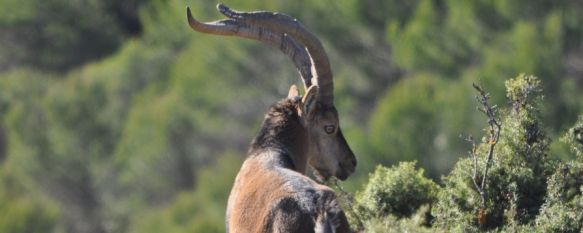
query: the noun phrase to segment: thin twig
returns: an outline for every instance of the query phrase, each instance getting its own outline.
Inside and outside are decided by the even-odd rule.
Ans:
[[[472,180],[474,185],[476,189],[480,194],[481,195],[482,194],[482,190],[480,185],[478,184],[477,177],[477,163],[476,148],[477,148],[472,136],[470,134],[465,140],[471,143],[472,146],[471,151],[468,152],[468,153],[472,158],[473,165],[472,176]]]
[[[473,159],[473,169],[472,180],[481,198],[481,206],[484,210],[486,202],[486,192],[485,187],[489,169],[493,159],[495,147],[500,137],[501,125],[496,117],[497,106],[491,106],[488,102],[490,95],[484,91],[482,87],[474,83],[473,86],[478,93],[476,96],[477,101],[481,104],[481,108],[478,109],[487,116],[489,128],[488,139],[484,142],[488,144],[488,153],[485,162],[480,184],[477,183],[479,179],[477,172],[478,163],[476,146],[471,136],[466,139],[472,143],[472,150],[470,153]]]

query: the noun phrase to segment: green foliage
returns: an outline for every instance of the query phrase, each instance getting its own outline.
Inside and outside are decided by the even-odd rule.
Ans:
[[[388,161],[377,160],[376,163],[389,162],[394,163],[401,161],[413,160],[421,154],[427,154],[434,149],[431,145],[427,146],[420,146],[419,143],[409,143],[415,141],[432,143],[435,136],[439,131],[436,114],[438,110],[437,105],[432,102],[439,101],[437,95],[437,90],[441,88],[442,84],[438,77],[430,76],[419,76],[401,81],[395,91],[390,92],[379,101],[378,108],[370,121],[371,127],[371,141],[373,149],[379,154],[384,153],[392,157],[389,158],[377,157],[380,159],[388,159]]]
[[[123,38],[127,35],[125,30],[133,31],[130,28],[124,27],[124,23],[133,22],[139,30],[140,25],[135,10],[143,1],[139,0],[124,1],[125,5],[118,4],[114,1],[82,1],[76,0],[72,1],[64,0],[43,1],[33,0],[26,1],[2,0],[0,4],[0,29],[3,33],[0,37],[0,48],[3,52],[0,56],[0,69],[11,68],[20,66],[35,67],[48,70],[65,71],[73,67],[106,55],[118,48]]]
[[[570,17],[562,17],[562,12],[571,11],[571,7],[561,4],[529,3],[529,10],[522,12],[523,5],[498,1],[473,1],[469,2],[449,1],[428,1],[420,1],[415,7],[414,16],[404,22],[393,20],[387,24],[387,39],[393,47],[393,58],[398,67],[414,73],[421,72],[430,72],[436,75],[455,78],[461,74],[468,77],[481,79],[495,96],[494,103],[504,104],[502,79],[523,72],[536,74],[544,79],[545,97],[555,104],[545,106],[546,122],[557,129],[566,127],[565,123],[573,120],[580,106],[570,103],[569,98],[558,97],[563,87],[555,79],[562,76],[561,71],[563,66],[560,61],[564,55],[561,50],[565,48],[564,44],[572,34],[564,31]],[[492,36],[494,32],[498,36]]]
[[[452,173],[444,179],[445,187],[439,198],[438,204],[435,210],[437,225],[443,228],[448,228],[461,224],[465,230],[480,228],[491,229],[513,224],[518,225],[529,223],[536,217],[543,202],[546,191],[546,182],[554,167],[554,163],[547,158],[547,154],[549,142],[539,117],[538,104],[540,97],[540,83],[536,77],[520,75],[516,78],[506,82],[508,96],[512,103],[512,107],[502,121],[501,137],[494,151],[494,159],[486,179],[486,201],[485,206],[481,206],[480,197],[471,180],[474,170],[483,171],[486,152],[489,143],[482,143],[477,150],[477,154],[483,156],[478,158],[479,163],[473,164],[470,158],[461,159],[456,165]]]
[[[390,168],[379,165],[373,173],[371,173],[369,179],[363,189],[357,193],[354,202],[354,206],[347,206],[347,208],[353,207],[348,213],[349,220],[355,228],[362,228],[366,232],[435,232],[428,228],[432,218],[430,214],[430,207],[437,199],[437,194],[440,188],[431,180],[423,176],[423,169],[415,169],[416,162],[402,162],[397,165]]]
[[[0,169],[0,232],[12,233],[27,232],[50,232],[56,228],[59,212],[53,204],[41,199],[38,195],[24,194],[25,187],[20,182],[16,174],[11,173],[12,169],[9,164],[4,164]]]
[[[366,23],[379,30],[383,29],[387,22],[393,21],[402,24],[410,20],[417,5],[419,1],[409,1],[405,2],[392,0],[391,1],[381,0],[375,0],[373,1],[360,1],[355,4],[359,14],[360,18]]]
[[[502,128],[501,137],[496,146],[493,160],[486,181],[486,204],[482,207],[480,194],[476,191],[471,174],[482,171],[489,142],[485,142],[478,147],[476,153],[483,156],[478,158],[478,163],[474,164],[471,158],[462,158],[456,165],[450,175],[444,177],[444,185],[437,197],[437,202],[431,213],[435,216],[434,224],[437,229],[452,231],[476,232],[486,229],[496,232],[531,232],[536,229],[546,232],[579,232],[581,228],[581,200],[583,184],[581,179],[583,172],[580,162],[558,163],[547,158],[550,141],[541,123],[541,82],[534,76],[520,75],[506,82],[507,92],[511,105],[502,117]],[[384,181],[393,178],[390,174],[382,174],[378,168],[364,190],[358,194],[355,203],[356,214],[363,217],[364,228],[373,232],[383,232],[391,228],[422,232],[425,229],[403,228],[409,220],[394,220],[402,216],[400,212],[394,210],[383,212],[385,205],[378,200],[389,199],[382,195],[367,196],[366,193],[374,193],[372,187],[385,185]],[[580,121],[562,139],[572,147],[574,153],[579,153],[578,130]],[[399,183],[391,188],[384,189],[397,193],[409,193],[402,190],[406,185]],[[416,176],[405,171],[399,171],[400,177],[396,179],[402,182]],[[417,179],[425,179],[419,173]],[[409,201],[402,201],[406,203],[416,203]],[[388,177],[383,180],[377,177]],[[412,208],[418,205],[408,205]]]
[[[575,155],[576,159],[579,161],[583,161],[583,115],[581,115],[576,123],[573,127],[569,129],[567,133],[561,138],[561,141],[564,142]]]
[[[377,217],[365,220],[364,223],[364,232],[369,233],[391,233],[412,232],[421,233],[428,232],[446,232],[439,229],[432,229],[425,226],[427,222],[427,214],[429,210],[427,205],[419,209],[415,214],[408,218],[398,218],[392,215],[384,217]]]
[[[200,170],[196,188],[195,191],[180,193],[171,204],[164,208],[158,208],[141,215],[135,216],[134,223],[129,232],[142,232],[146,233],[167,231],[174,232],[224,232],[225,225],[223,218],[226,208],[226,201],[240,163],[240,159],[230,154],[225,154],[212,166]]]
[[[536,228],[544,232],[572,232],[574,233],[583,231],[583,163],[579,161],[572,161],[558,166],[554,173],[548,180],[548,191],[545,202],[540,211],[539,215],[536,219]]]
[[[428,43],[439,29],[439,15],[435,8],[433,1],[428,0],[420,1],[420,3],[415,10],[413,19],[406,25],[402,32],[397,30],[398,24],[393,23],[389,29],[388,36],[395,45],[395,58],[397,58],[397,63],[407,69],[414,69],[419,68],[423,70],[447,65],[448,59],[437,59],[442,53],[439,47],[432,43]],[[418,57],[417,53],[423,53]],[[442,61],[437,63],[434,61]]]
[[[49,232],[55,228],[58,217],[55,210],[47,208],[45,204],[41,201],[32,199],[27,197],[8,197],[0,196],[0,231],[8,233],[33,232]]]
[[[459,68],[470,61],[469,57],[474,51],[477,45],[481,42],[479,25],[476,20],[471,9],[471,4],[466,2],[462,3],[455,1],[446,1],[445,5],[451,13],[444,17],[436,1],[428,0],[421,0],[414,11],[412,19],[402,26],[399,21],[394,21],[389,24],[387,30],[387,36],[394,49],[394,58],[396,63],[405,69],[439,73],[444,74],[451,74],[457,72]]]
[[[224,223],[221,219],[224,213],[215,211],[221,208],[206,204],[210,201],[191,193],[184,193],[177,196],[171,205],[165,209],[154,212],[149,215],[147,214],[140,219],[135,221],[138,226],[134,229],[129,232],[175,232],[179,233],[186,232],[224,232]]]
[[[561,138],[569,147],[576,156],[576,160],[566,162],[559,164],[552,175],[547,181],[548,185],[547,195],[544,203],[536,220],[536,228],[546,232],[580,232],[583,228],[583,160],[581,154],[580,129],[583,122],[581,115],[578,122]]]
[[[541,89],[540,88],[541,83],[536,77],[532,76],[525,76],[523,73],[516,78],[505,82],[507,91],[507,98],[514,104],[513,107],[515,111],[519,111],[522,109],[528,108],[526,112],[532,113],[532,111],[536,111],[537,107],[542,96],[540,96]]]
[[[437,194],[440,188],[433,181],[423,176],[423,169],[415,169],[416,162],[402,162],[397,165],[390,168],[379,165],[376,169],[370,176],[363,190],[358,192],[354,201],[354,206],[348,206],[345,208],[354,208],[347,211],[349,220],[353,228],[367,232],[435,232],[428,228],[432,218],[430,214],[430,207],[437,199]]]
[[[463,125],[473,125],[472,101],[470,92],[465,83],[456,83],[441,79],[437,76],[427,74],[414,76],[403,80],[396,84],[393,91],[389,92],[379,100],[377,107],[370,120],[370,133],[368,141],[368,150],[364,153],[371,153],[371,161],[367,161],[360,167],[368,171],[378,164],[390,165],[402,161],[409,161],[418,160],[420,166],[426,169],[429,176],[435,179],[447,172],[457,158],[456,153],[463,153],[465,146],[458,136],[464,129]],[[452,110],[444,111],[444,106],[452,106]],[[443,88],[449,91],[446,93],[442,92]]]
[[[423,176],[423,169],[415,169],[415,162],[402,162],[397,166],[387,168],[379,165],[371,175],[363,191],[356,195],[354,207],[357,215],[361,218],[367,219],[388,217],[389,214],[400,218],[409,217],[415,213],[421,206],[433,203],[436,199],[438,190],[438,186],[432,181]]]

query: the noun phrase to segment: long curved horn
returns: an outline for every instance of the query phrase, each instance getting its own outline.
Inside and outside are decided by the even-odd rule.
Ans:
[[[288,34],[306,46],[313,61],[315,72],[315,76],[311,82],[319,86],[319,94],[318,99],[320,103],[333,107],[333,76],[328,57],[319,39],[302,25],[297,19],[284,14],[264,11],[246,12],[241,12],[233,10],[222,4],[216,6],[222,14],[232,19],[253,25],[257,25],[274,31]]]
[[[286,33],[279,32],[275,32],[269,29],[248,24],[244,22],[234,19],[225,19],[212,22],[203,23],[196,20],[192,15],[189,7],[187,7],[187,16],[190,27],[194,30],[199,32],[218,35],[233,36],[257,40],[272,46],[277,47],[292,60],[302,79],[305,89],[306,89],[312,85],[312,77],[313,77],[311,69],[312,65],[307,50],[294,39]]]

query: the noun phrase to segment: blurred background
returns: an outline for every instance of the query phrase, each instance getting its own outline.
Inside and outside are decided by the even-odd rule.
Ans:
[[[190,5],[196,18],[207,21],[223,18],[215,9],[217,2],[204,0],[0,0],[0,232],[224,232],[224,212],[228,193],[250,142],[269,106],[286,95],[289,85],[300,83],[292,62],[277,50],[254,41],[194,33],[186,23],[185,6]],[[343,185],[350,190],[359,189],[376,164],[391,165],[399,161],[415,161],[437,182],[471,146],[459,136],[471,134],[480,139],[485,119],[476,109],[471,82],[481,83],[491,94],[494,103],[505,107],[504,80],[525,73],[536,75],[543,81],[545,101],[543,115],[550,135],[562,135],[583,111],[583,0],[467,0],[323,0],[319,1],[223,0],[227,5],[239,10],[267,10],[284,12],[297,18],[318,35],[327,50],[335,73],[336,101],[345,135],[359,161],[357,172]],[[567,159],[559,146],[552,146],[553,155]]]

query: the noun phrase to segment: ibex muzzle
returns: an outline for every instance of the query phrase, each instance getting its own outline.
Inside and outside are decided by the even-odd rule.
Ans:
[[[339,126],[338,118],[338,114],[335,108],[328,108],[323,105],[319,105],[316,110],[314,116],[308,116],[307,123],[307,129],[309,133],[309,150],[308,154],[310,167],[313,167],[319,179],[328,180],[332,175],[344,181],[354,171],[357,163],[353,153],[346,141]]]

